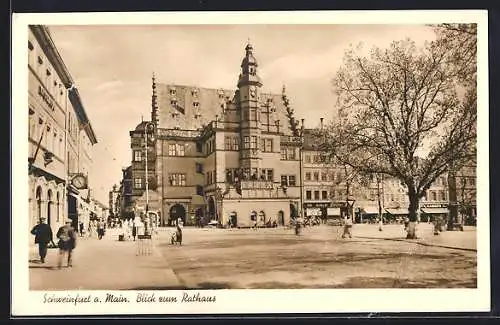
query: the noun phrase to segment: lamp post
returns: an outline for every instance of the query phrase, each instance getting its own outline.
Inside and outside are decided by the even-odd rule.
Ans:
[[[353,219],[353,212],[354,214],[353,207],[356,200],[348,195],[347,195],[346,199],[347,207],[347,213],[349,218]]]
[[[300,216],[304,221],[304,215],[303,188],[303,174],[302,170],[303,158],[304,133],[304,119],[301,119],[301,126],[299,134],[300,138],[299,157],[299,164],[300,184]]]
[[[144,130],[145,150],[145,181],[146,201],[146,205],[145,209],[146,213],[146,218],[149,218],[149,187],[148,166],[148,130],[151,126],[155,127],[154,126],[151,122],[146,122],[145,125]]]

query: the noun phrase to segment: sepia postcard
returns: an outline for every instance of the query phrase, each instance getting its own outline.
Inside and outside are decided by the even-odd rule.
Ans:
[[[490,312],[488,97],[488,11],[441,11],[203,12],[19,14],[13,15],[12,72],[12,278],[12,316],[187,314],[430,312]]]

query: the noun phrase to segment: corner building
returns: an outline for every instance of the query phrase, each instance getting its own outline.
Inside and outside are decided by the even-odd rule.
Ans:
[[[142,122],[131,132],[133,199],[137,203],[144,199],[146,172],[145,150],[147,141],[147,170],[149,194],[149,210],[159,210],[161,225],[172,225],[179,217],[188,225],[199,225],[215,219],[224,226],[231,222],[232,226],[245,227],[275,222],[279,225],[285,225],[298,214],[300,190],[299,163],[300,139],[292,137],[281,95],[263,92],[263,83],[258,74],[258,64],[253,52],[253,47],[248,43],[242,63],[236,90],[214,89],[159,83],[153,78],[152,115],[151,122]]]

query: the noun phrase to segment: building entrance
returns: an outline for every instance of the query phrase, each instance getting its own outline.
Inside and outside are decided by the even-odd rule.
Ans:
[[[186,225],[186,211],[184,207],[180,204],[175,204],[175,205],[171,207],[169,214],[169,226],[175,226],[178,219],[181,219],[182,223]]]

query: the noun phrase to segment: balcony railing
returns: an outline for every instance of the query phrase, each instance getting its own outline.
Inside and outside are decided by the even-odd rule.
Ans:
[[[302,140],[301,137],[297,136],[280,136],[280,142],[283,143],[287,143],[300,144]]]
[[[200,136],[202,132],[199,130],[190,130],[170,129],[158,129],[158,136],[161,137],[177,137],[192,138],[196,138]]]
[[[272,189],[274,188],[274,184],[272,181],[256,180],[242,180],[241,183],[241,188],[244,189]]]

